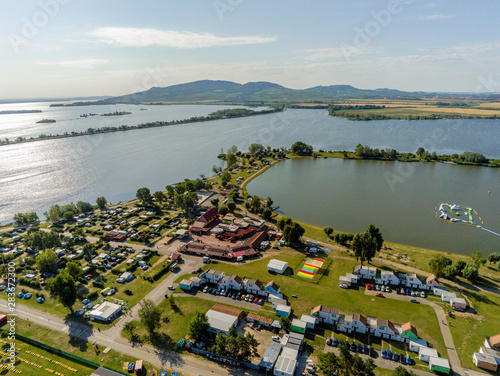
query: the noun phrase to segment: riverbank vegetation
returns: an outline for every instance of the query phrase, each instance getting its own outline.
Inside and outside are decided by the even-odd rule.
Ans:
[[[28,138],[22,137],[17,137],[14,141],[7,138],[0,140],[0,145],[5,145],[36,141],[74,137],[92,135],[96,134],[117,132],[150,128],[154,128],[175,125],[233,118],[262,115],[278,112],[285,110],[284,105],[276,105],[269,109],[260,111],[255,111],[248,109],[229,109],[216,111],[206,116],[197,116],[182,120],[162,121],[149,122],[136,125],[107,126],[99,128],[89,128],[85,131],[79,132],[74,131],[56,135],[48,134],[42,134],[37,137],[32,137]],[[113,113],[100,116],[124,115],[128,113]]]

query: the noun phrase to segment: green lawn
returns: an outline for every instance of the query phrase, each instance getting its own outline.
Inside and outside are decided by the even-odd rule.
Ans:
[[[83,340],[72,337],[60,332],[53,331],[44,327],[18,319],[16,322],[16,332],[22,335],[63,350],[72,354],[122,372],[124,362],[131,362],[136,360],[136,358],[131,358],[112,350],[105,354],[101,351],[105,349],[100,345],[98,351],[89,343]],[[19,356],[38,364],[42,365],[46,365],[53,370],[58,371],[66,375],[89,375],[92,371],[92,369],[42,350],[30,345],[25,344],[18,340],[16,346],[22,350]],[[58,366],[51,362],[44,361],[34,356],[29,357],[25,352],[25,346],[33,352],[61,362],[78,370],[78,373],[73,373]],[[43,369],[43,371],[26,364],[21,363],[18,367],[29,367],[24,374],[31,375],[47,375],[49,373]],[[159,371],[159,369],[146,362],[145,367],[151,371]],[[14,373],[9,371],[9,375]]]

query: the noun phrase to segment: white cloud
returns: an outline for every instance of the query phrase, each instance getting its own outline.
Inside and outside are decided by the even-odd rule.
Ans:
[[[88,58],[84,59],[71,60],[53,61],[36,61],[33,63],[37,65],[56,66],[68,68],[74,68],[87,69],[95,67],[97,65],[104,64],[110,61],[106,59],[97,59]]]
[[[136,46],[140,47],[156,45],[158,46],[182,48],[195,48],[219,46],[242,45],[265,43],[277,41],[276,37],[249,36],[221,37],[207,33],[196,33],[184,31],[162,30],[142,28],[103,27],[94,30],[88,34],[95,37],[101,42],[121,46]]]
[[[437,20],[448,19],[453,17],[456,15],[451,15],[434,14],[432,15],[422,16],[418,17],[423,20]]]
[[[359,48],[352,46],[347,45],[344,47],[322,48],[316,49],[306,49],[302,51],[306,54],[306,59],[309,60],[337,59],[342,58],[371,54],[376,53],[380,51],[380,49],[371,47]]]

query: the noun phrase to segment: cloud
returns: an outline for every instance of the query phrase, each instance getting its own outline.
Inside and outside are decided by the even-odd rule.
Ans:
[[[432,14],[434,15],[420,16],[419,19],[424,20],[439,20],[451,18],[456,16],[454,15],[448,15],[436,14]]]
[[[69,60],[55,61],[37,61],[33,63],[37,65],[56,66],[68,68],[79,68],[86,69],[93,68],[97,65],[104,64],[110,61],[106,59],[98,59],[88,58],[86,59]]]
[[[101,42],[121,46],[133,46],[142,47],[155,45],[157,46],[181,48],[195,48],[219,46],[226,46],[256,44],[273,42],[277,40],[277,37],[248,36],[222,37],[207,33],[196,33],[184,31],[162,30],[142,28],[133,28],[106,27],[93,30],[89,34]]]
[[[316,49],[306,49],[302,51],[308,56],[304,57],[308,60],[336,59],[377,53],[381,49],[371,47],[359,48],[355,48],[354,46],[350,46],[346,45],[345,47],[322,48]]]

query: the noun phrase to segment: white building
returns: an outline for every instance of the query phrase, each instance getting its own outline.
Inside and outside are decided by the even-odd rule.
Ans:
[[[297,367],[297,360],[295,359],[283,356],[279,356],[277,360],[274,369],[273,374],[276,376],[294,376],[295,371]]]
[[[382,284],[388,285],[389,284],[394,285],[398,285],[400,284],[400,280],[393,271],[382,271],[381,274],[381,280]]]
[[[356,274],[360,275],[363,279],[374,279],[376,276],[377,270],[375,267],[362,265],[357,265],[359,266],[354,267],[353,273]]]
[[[96,306],[95,306],[93,310],[88,313],[88,315],[91,321],[98,321],[108,323],[112,321],[120,315],[122,311],[122,307],[116,303],[105,302]]]
[[[422,348],[427,348],[428,346],[426,341],[422,339],[416,338],[418,339],[411,339],[409,343],[409,350],[416,353],[419,353],[421,347]]]
[[[208,282],[216,284],[225,276],[225,272],[224,271],[214,270],[208,269],[208,270],[201,274],[200,276],[206,279],[207,281]]]
[[[430,358],[433,357],[437,357],[439,356],[437,350],[433,348],[423,347],[421,347],[419,351],[419,360],[429,363]]]
[[[457,297],[456,293],[450,291],[446,291],[442,293],[441,296],[442,301],[449,302],[451,298],[455,298]]]
[[[229,334],[229,329],[236,326],[238,322],[238,317],[228,314],[220,312],[214,310],[210,310],[205,314],[208,320],[209,326],[208,330],[214,333],[218,333]]]
[[[465,299],[464,298],[452,297],[450,299],[450,304],[452,308],[457,310],[461,310],[463,311],[467,309],[467,303]]]
[[[310,314],[317,317],[321,323],[325,323],[334,325],[338,322],[340,315],[340,309],[328,307],[320,305],[311,309],[311,313]]]
[[[257,279],[245,279],[244,282],[244,288],[248,293],[255,294],[259,294],[263,292],[263,286],[262,282]]]
[[[282,274],[287,270],[288,266],[288,262],[281,261],[276,259],[271,259],[267,267],[268,271],[274,272],[280,274]]]
[[[383,320],[377,319],[376,324],[375,332],[375,336],[384,338],[388,339],[392,336],[396,334],[396,329],[392,322],[388,320]]]
[[[314,329],[316,324],[318,320],[316,317],[309,315],[302,314],[300,320],[306,322],[306,328],[310,329]]]
[[[422,287],[423,283],[422,282],[415,273],[411,274],[406,274],[406,286],[409,287],[414,288],[418,288]]]

